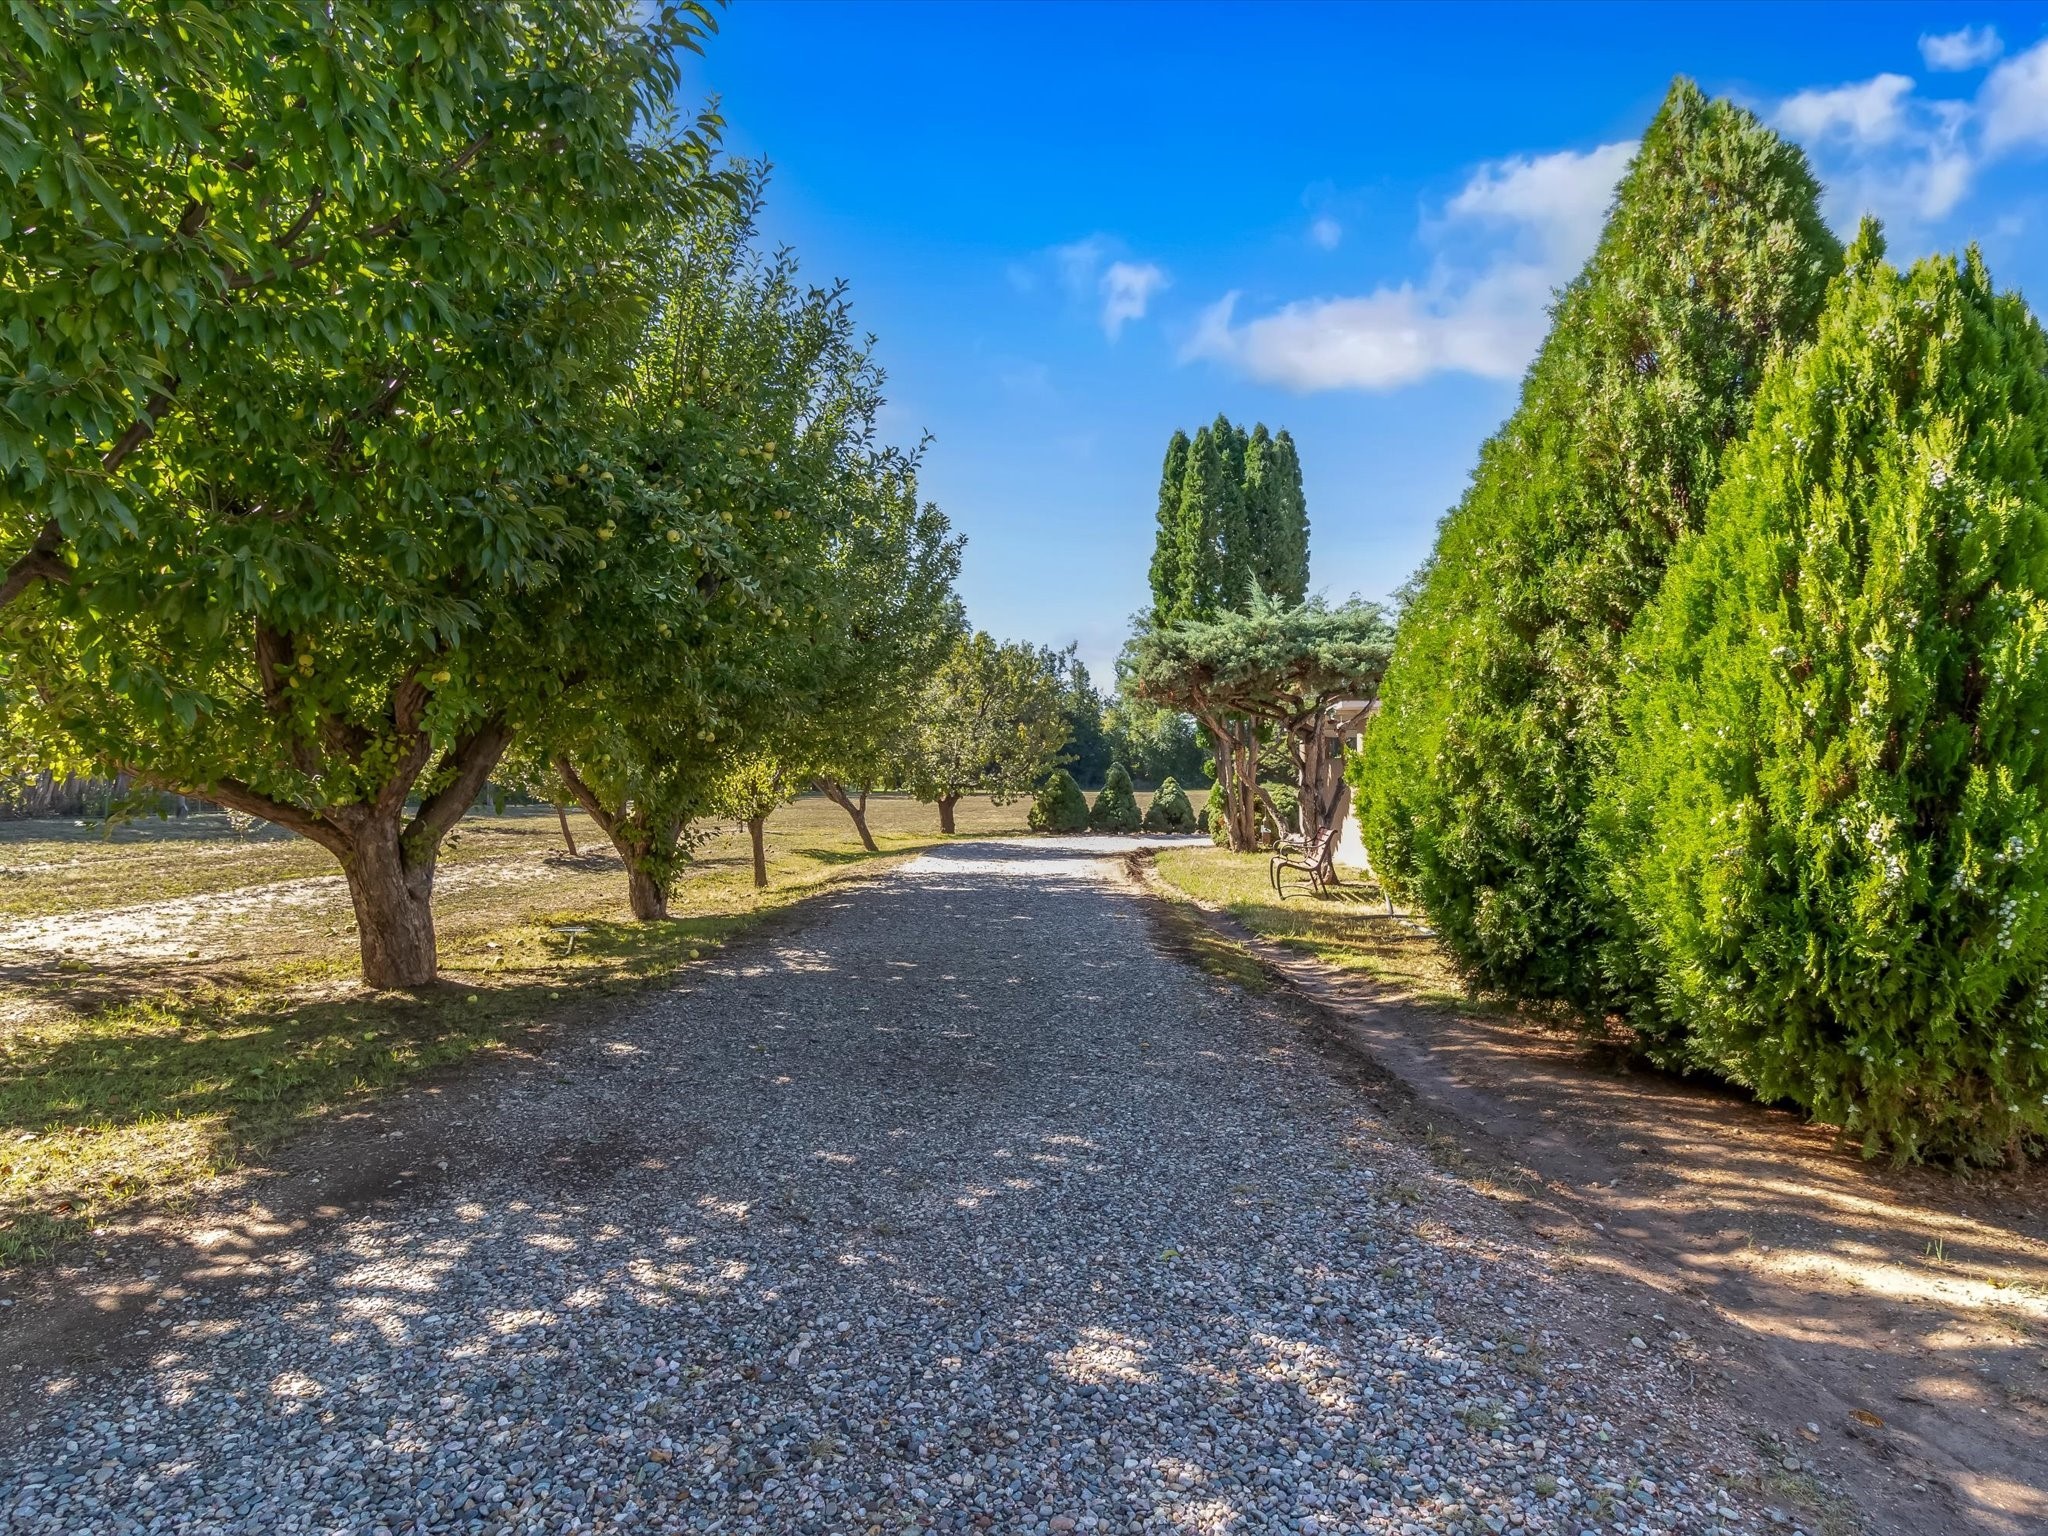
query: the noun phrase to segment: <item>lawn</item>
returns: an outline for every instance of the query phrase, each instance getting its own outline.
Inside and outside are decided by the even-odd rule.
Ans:
[[[324,852],[277,831],[237,839],[218,816],[117,828],[46,822],[0,823],[0,1266],[47,1255],[130,1203],[173,1200],[200,1181],[249,1162],[315,1118],[481,1052],[511,1047],[588,999],[647,985],[711,957],[723,941],[756,920],[940,840],[935,809],[896,797],[876,797],[868,815],[882,854],[866,855],[843,811],[807,796],[768,821],[769,888],[755,891],[743,829],[713,827],[672,897],[673,922],[646,926],[630,920],[619,861],[587,818],[569,818],[580,853],[570,858],[550,807],[468,817],[455,834],[436,887],[443,984],[421,995],[367,993],[356,980],[353,923],[345,888]],[[961,835],[1018,834],[1029,806],[973,799],[956,808]]]
[[[1224,911],[1255,933],[1345,969],[1361,971],[1417,997],[1471,1006],[1471,996],[1439,944],[1419,923],[1402,915],[1389,915],[1378,889],[1360,873],[1340,870],[1347,882],[1325,897],[1317,897],[1290,882],[1285,899],[1276,898],[1269,883],[1267,854],[1234,854],[1218,847],[1161,848],[1155,859],[1158,878],[1172,890],[1207,907]]]

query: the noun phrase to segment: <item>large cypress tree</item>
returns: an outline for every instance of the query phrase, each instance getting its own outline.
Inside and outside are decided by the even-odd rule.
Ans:
[[[1633,616],[1655,592],[1672,545],[1697,529],[1726,443],[1738,430],[1766,360],[1808,335],[1841,249],[1818,215],[1819,190],[1801,154],[1744,110],[1676,81],[1621,184],[1596,254],[1557,300],[1552,330],[1526,377],[1518,410],[1484,447],[1469,490],[1444,523],[1421,590],[1408,608],[1358,778],[1366,830],[1380,869],[1423,907],[1474,980],[1520,993],[1601,1004],[1600,905],[1583,838],[1585,811],[1608,754],[1618,655]]]
[[[2048,634],[2048,338],[2017,296],[1995,294],[1978,258],[1924,260],[1903,276],[1883,262],[1874,226],[1865,226],[1809,349],[1772,367],[1698,539],[1682,553],[1630,642],[1621,745],[1592,826],[1637,943],[1629,979],[1651,995],[1630,1015],[1665,1061],[1714,1071],[1850,1128],[1870,1151],[1986,1160],[2048,1138]]]
[[[1154,611],[1165,616],[1177,610],[1185,583],[1184,556],[1179,538],[1182,491],[1191,444],[1186,432],[1177,429],[1169,442],[1162,471],[1158,504],[1155,549],[1150,571],[1150,585]]]
[[[1223,529],[1230,518],[1226,464],[1227,444],[1219,445],[1211,428],[1199,428],[1191,443],[1183,476],[1178,524],[1174,530],[1179,585],[1171,618],[1204,617],[1215,612],[1223,580]]]
[[[1253,586],[1289,606],[1305,600],[1308,584],[1308,523],[1298,453],[1285,430],[1274,436],[1262,423],[1249,432],[1220,415],[1191,438],[1177,430],[1169,443],[1162,475],[1155,548],[1149,575],[1156,619],[1210,618],[1227,611],[1249,611]]]

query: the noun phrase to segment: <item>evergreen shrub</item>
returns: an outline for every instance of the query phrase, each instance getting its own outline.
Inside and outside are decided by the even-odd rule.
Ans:
[[[1088,815],[1088,826],[1096,832],[1135,833],[1140,829],[1141,819],[1129,774],[1120,762],[1112,764],[1105,778],[1105,783]]]
[[[1194,830],[1196,817],[1188,797],[1174,778],[1168,777],[1161,782],[1143,818],[1143,830],[1166,833],[1184,833]]]
[[[1596,253],[1556,302],[1552,329],[1525,379],[1518,409],[1484,447],[1466,495],[1448,517],[1407,607],[1356,778],[1362,829],[1376,868],[1425,911],[1468,976],[1496,989],[1602,1007],[1602,885],[1583,840],[1584,818],[1608,756],[1621,646],[1633,617],[1656,592],[1671,548],[1698,529],[1727,442],[1740,432],[1766,361],[1809,336],[1841,249],[1820,218],[1819,189],[1801,154],[1745,110],[1676,82],[1621,181]]]
[[[1672,1065],[1706,1069],[1849,1129],[1870,1153],[1987,1162],[2048,1141],[2048,575],[2048,339],[2017,295],[1995,293],[1978,256],[1923,260],[1903,275],[1884,263],[1874,226],[1865,226],[1808,350],[1772,365],[1699,537],[1682,552],[1630,644],[1616,763],[1592,822],[1606,880],[1622,916],[1609,959],[1653,1054]]]
[[[1072,833],[1086,831],[1090,822],[1088,800],[1067,768],[1059,768],[1048,777],[1037,793],[1026,819],[1030,830],[1049,833]]]

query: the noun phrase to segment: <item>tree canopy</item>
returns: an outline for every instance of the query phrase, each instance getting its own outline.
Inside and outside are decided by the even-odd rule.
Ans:
[[[1288,607],[1260,593],[1245,613],[1225,612],[1210,620],[1185,619],[1141,630],[1125,650],[1126,688],[1155,704],[1189,712],[1225,743],[1235,761],[1219,760],[1219,782],[1256,782],[1257,734],[1231,731],[1232,719],[1276,729],[1288,739],[1304,808],[1315,822],[1311,835],[1338,809],[1343,762],[1325,726],[1329,706],[1341,700],[1369,701],[1375,696],[1392,650],[1394,631],[1380,606],[1354,600],[1335,607],[1315,600]],[[1254,834],[1248,826],[1233,834],[1233,846],[1249,846]],[[1225,815],[1250,814],[1226,799]]]
[[[986,794],[999,802],[1032,793],[1058,761],[1067,737],[1061,682],[1063,666],[1059,653],[1022,643],[999,643],[982,631],[960,639],[922,691],[912,728],[902,740],[896,776],[917,798],[938,804],[943,832],[953,832],[953,808],[964,794]]]

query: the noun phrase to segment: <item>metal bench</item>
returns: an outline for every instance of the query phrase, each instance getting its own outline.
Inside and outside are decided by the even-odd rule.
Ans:
[[[1299,839],[1292,839],[1271,855],[1269,863],[1269,879],[1277,898],[1284,900],[1286,893],[1284,881],[1288,873],[1298,874],[1316,896],[1323,895],[1331,882],[1330,859],[1336,829],[1325,827],[1311,844],[1303,845]]]

